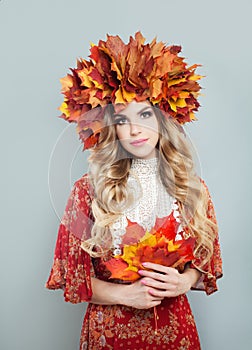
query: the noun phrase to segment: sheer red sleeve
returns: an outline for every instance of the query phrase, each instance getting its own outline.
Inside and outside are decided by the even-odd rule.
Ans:
[[[190,265],[191,268],[195,268],[200,270],[201,272],[204,271],[201,277],[198,281],[192,288],[192,290],[201,290],[205,291],[208,296],[218,290],[217,285],[217,279],[223,276],[222,267],[222,263],[220,247],[218,231],[216,228],[215,234],[215,238],[213,244],[213,253],[211,258],[209,262],[204,266],[201,269],[197,267],[201,265],[201,259],[195,259]],[[208,196],[207,217],[215,223],[217,224],[215,212],[212,200],[208,189],[204,181],[201,180],[206,190]]]
[[[46,284],[46,288],[51,289],[63,289],[65,301],[75,303],[90,301],[92,295],[91,282],[91,278],[94,274],[91,259],[88,253],[81,248],[81,241],[82,237],[86,239],[90,237],[91,225],[92,225],[91,204],[87,175],[85,175],[73,185],[73,189],[68,200],[66,208],[62,219],[59,228],[55,251],[53,264],[49,278]]]

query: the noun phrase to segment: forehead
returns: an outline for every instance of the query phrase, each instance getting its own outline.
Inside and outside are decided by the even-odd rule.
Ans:
[[[126,116],[133,113],[136,114],[145,109],[149,107],[151,107],[151,105],[149,102],[145,101],[141,102],[133,101],[126,105],[118,104],[114,105],[114,111],[115,115],[118,114],[122,115],[126,115]]]

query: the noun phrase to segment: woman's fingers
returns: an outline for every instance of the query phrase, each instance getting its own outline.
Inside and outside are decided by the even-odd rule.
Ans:
[[[188,287],[185,283],[185,279],[183,275],[178,272],[175,268],[167,267],[162,265],[151,263],[143,263],[144,267],[151,270],[139,270],[138,272],[142,277],[141,283],[151,288],[149,290],[150,295],[161,298],[168,297],[173,297],[184,293],[188,291]]]
[[[159,292],[165,292],[163,293],[159,294],[154,293],[150,293],[153,295],[163,297],[168,296],[164,293],[169,292],[175,292],[178,286],[178,284],[175,280],[168,282],[160,282],[156,280],[154,280],[150,278],[144,278],[140,281],[146,286],[151,287],[150,290],[153,289],[154,289]]]
[[[176,272],[177,270],[171,267],[169,267],[162,265],[149,262],[144,262],[142,265],[147,269],[149,269],[153,271],[156,271],[160,273],[167,274],[171,273],[175,270]],[[140,270],[143,271],[147,271],[145,270]]]
[[[162,273],[160,273],[153,271],[143,270],[139,270],[138,273],[143,277],[148,277],[155,280],[159,281],[164,282],[166,281],[167,275]]]
[[[195,270],[189,269],[185,270],[183,273],[179,273],[177,269],[157,264],[147,262],[142,265],[148,270],[139,270],[138,273],[142,276],[141,283],[149,288],[148,293],[153,296],[162,298],[167,297],[174,297],[188,292],[199,276],[195,274]]]
[[[176,295],[176,291],[170,290],[172,291],[168,290],[162,290],[154,289],[150,289],[149,291],[150,295],[154,296],[155,297],[165,298],[166,297],[174,297]]]
[[[153,269],[151,271],[147,270],[139,270],[138,273],[143,277],[151,278],[151,279],[165,283],[177,283],[180,274],[179,273],[175,268],[166,267],[161,265],[150,263],[148,263],[148,268],[149,268]]]
[[[154,279],[150,278],[143,278],[140,282],[146,286],[151,287],[162,290],[166,290],[167,286],[164,282],[160,282]]]

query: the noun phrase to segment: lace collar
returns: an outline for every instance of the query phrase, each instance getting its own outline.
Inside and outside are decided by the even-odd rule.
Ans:
[[[142,177],[147,177],[153,175],[157,175],[158,169],[158,158],[145,159],[137,158],[135,159],[133,159],[132,162],[130,171],[134,174],[141,178]]]

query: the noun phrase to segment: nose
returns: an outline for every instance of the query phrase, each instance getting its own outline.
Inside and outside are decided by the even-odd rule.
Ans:
[[[141,129],[140,126],[134,123],[131,123],[130,131],[131,135],[139,135],[137,134],[141,133]]]

